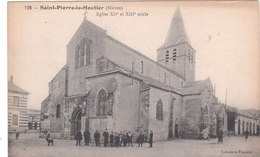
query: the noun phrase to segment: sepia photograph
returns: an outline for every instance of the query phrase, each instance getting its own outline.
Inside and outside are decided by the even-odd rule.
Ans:
[[[113,156],[160,157],[202,157],[237,156],[260,157],[260,70],[259,35],[259,5],[256,1],[136,1],[134,2],[7,2],[8,91],[8,156],[13,157],[68,157],[77,156],[108,157]]]

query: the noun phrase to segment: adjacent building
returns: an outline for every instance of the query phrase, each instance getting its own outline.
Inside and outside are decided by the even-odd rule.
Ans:
[[[8,130],[9,132],[16,131],[24,131],[28,129],[28,121],[27,108],[28,98],[29,92],[26,91],[18,86],[14,84],[13,80],[13,76],[12,75],[8,83]]]
[[[30,130],[39,130],[40,128],[40,110],[34,109],[30,109],[26,106],[28,106],[28,98],[29,92],[26,91],[15,84],[14,85],[13,77],[12,75],[8,83],[8,131],[11,132],[15,132],[17,131],[22,132]]]
[[[227,123],[228,127],[227,126],[228,135],[244,135],[245,131],[249,131],[249,135],[256,135],[257,133],[257,118],[249,114],[248,113],[236,108],[228,106],[226,106],[227,117],[228,119]]]

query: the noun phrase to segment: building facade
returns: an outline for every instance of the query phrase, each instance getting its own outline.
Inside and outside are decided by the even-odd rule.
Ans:
[[[26,106],[28,106],[28,97],[29,93],[15,84],[14,84],[13,80],[13,76],[12,75],[8,83],[8,131],[10,132],[14,132],[19,131],[24,132],[30,130],[39,130],[40,128],[40,112],[42,111],[35,109],[30,109]]]
[[[228,135],[241,135],[241,136],[245,135],[245,132],[248,131],[249,133],[249,135],[257,135],[257,118],[256,118],[249,114],[238,109],[233,107],[227,106],[226,109],[228,119],[228,128],[227,126]]]
[[[227,124],[227,114],[225,105],[221,103],[217,103],[210,106],[212,107],[213,115],[213,121],[211,129],[212,129],[211,131],[211,135],[212,137],[216,137],[221,129],[224,135],[228,135]]]
[[[8,82],[8,130],[9,132],[18,131],[24,131],[28,129],[28,122],[27,107],[28,97],[29,93],[21,88],[14,84],[13,80],[13,76],[12,75],[10,79]]]
[[[196,52],[192,47],[185,29],[181,13],[179,7],[176,10],[164,44],[158,49],[157,56],[157,62],[151,59],[123,43],[108,35],[105,30],[92,23],[84,18],[82,23],[70,41],[67,46],[67,59],[66,64],[49,83],[49,94],[42,103],[41,108],[41,128],[42,132],[51,131],[53,136],[60,138],[73,139],[77,130],[89,130],[92,135],[96,129],[101,131],[108,129],[109,131],[118,132],[126,130],[137,134],[142,131],[147,138],[149,130],[153,130],[154,134],[154,140],[163,140],[180,137],[187,138],[199,138],[203,132],[210,134],[214,119],[213,115],[212,104],[216,102],[214,91],[210,79],[195,81],[195,64]]]

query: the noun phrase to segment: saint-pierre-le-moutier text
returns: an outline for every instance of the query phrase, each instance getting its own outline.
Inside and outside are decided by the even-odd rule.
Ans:
[[[123,7],[121,6],[97,6],[99,5],[91,6],[86,6],[88,5],[82,6],[71,6],[55,5],[50,6],[42,5],[40,6],[40,10],[123,10]]]

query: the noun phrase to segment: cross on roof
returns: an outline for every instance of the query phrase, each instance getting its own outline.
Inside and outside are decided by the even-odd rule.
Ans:
[[[84,15],[83,13],[85,20],[87,17],[86,16],[88,12],[86,11],[85,10]]]

